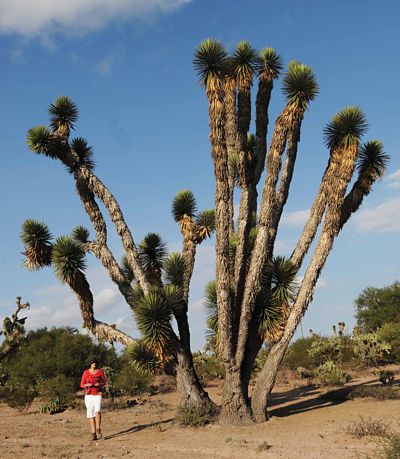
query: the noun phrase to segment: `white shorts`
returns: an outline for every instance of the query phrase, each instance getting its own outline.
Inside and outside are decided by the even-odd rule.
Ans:
[[[102,395],[85,395],[85,405],[87,409],[87,418],[93,418],[95,417],[97,412],[101,412]]]

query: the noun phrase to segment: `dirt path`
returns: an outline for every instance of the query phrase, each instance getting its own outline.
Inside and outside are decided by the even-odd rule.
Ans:
[[[346,428],[351,422],[370,417],[377,420],[391,420],[394,426],[400,415],[400,400],[379,402],[371,400],[344,401],[340,399],[334,401],[321,398],[320,390],[309,388],[291,389],[285,385],[276,389],[270,413],[273,419],[266,423],[249,427],[225,427],[213,425],[197,429],[176,427],[173,422],[177,398],[175,393],[153,396],[144,404],[128,409],[104,413],[103,431],[105,439],[93,443],[89,441],[88,426],[84,411],[71,410],[52,416],[38,413],[38,404],[33,404],[28,414],[21,414],[0,403],[0,458],[34,458],[38,457],[61,458],[182,458],[308,458],[356,458],[377,457],[378,441],[372,437],[356,438],[346,433]],[[221,393],[219,387],[211,387],[209,392],[217,402]]]

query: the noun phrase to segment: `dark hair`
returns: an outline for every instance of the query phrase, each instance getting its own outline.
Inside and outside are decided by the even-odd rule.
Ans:
[[[97,363],[95,364],[98,365],[98,360],[95,358],[90,358],[89,360],[88,358],[87,364],[87,368],[90,368],[93,363]]]

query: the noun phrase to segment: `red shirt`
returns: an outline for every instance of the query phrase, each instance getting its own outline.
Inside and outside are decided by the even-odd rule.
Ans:
[[[84,371],[81,380],[80,387],[85,389],[86,395],[101,395],[102,389],[104,386],[106,381],[104,372],[100,367],[95,373],[91,373],[88,369]],[[85,384],[90,384],[93,386],[85,388]],[[98,387],[94,385],[98,383]]]

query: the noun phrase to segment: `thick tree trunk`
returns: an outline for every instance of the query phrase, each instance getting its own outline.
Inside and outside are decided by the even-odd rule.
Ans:
[[[251,376],[257,356],[264,342],[259,336],[253,328],[249,334],[249,338],[247,344],[243,362],[241,369],[242,375],[243,392],[244,392],[248,400],[249,394],[249,387]]]
[[[231,367],[232,368],[226,368],[226,372],[223,391],[221,412],[219,418],[219,423],[226,425],[244,425],[253,423],[253,419],[250,406],[247,401],[247,394],[244,393],[240,369],[236,369]]]

